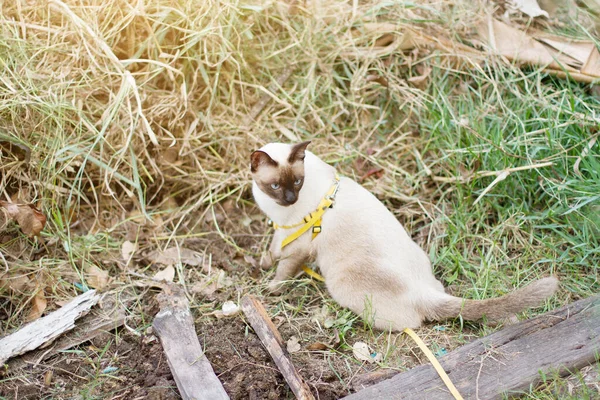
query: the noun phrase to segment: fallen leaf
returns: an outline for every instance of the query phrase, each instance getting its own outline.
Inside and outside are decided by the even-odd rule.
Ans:
[[[222,311],[224,316],[231,316],[236,314],[240,311],[240,307],[235,303],[232,301],[227,301],[223,304],[222,309]]]
[[[31,204],[18,204],[0,200],[0,207],[3,207],[6,211],[9,217],[16,221],[20,227],[22,232],[28,236],[31,237],[39,235],[46,223],[46,216],[41,211]]]
[[[44,294],[43,290],[39,290],[35,295],[32,300],[32,307],[26,319],[29,323],[30,322],[39,318],[40,318],[47,307],[47,301]]]
[[[290,354],[293,353],[300,351],[301,347],[299,343],[299,339],[295,336],[291,336],[289,340],[288,338],[287,345],[287,350]]]
[[[513,7],[517,9],[527,15],[533,18],[541,16],[549,17],[549,14],[545,11],[541,9],[537,1],[538,0],[512,0]]]
[[[34,286],[30,282],[29,278],[25,275],[14,276],[10,276],[6,274],[0,275],[0,289],[8,288],[13,291],[18,293],[22,293],[28,286]]]
[[[50,368],[44,375],[44,385],[46,386],[50,386],[52,382],[53,374],[53,372]]]
[[[424,67],[420,73],[420,75],[409,78],[406,80],[411,83],[418,88],[423,88],[425,85],[430,74],[432,70],[430,67]]]
[[[167,282],[173,282],[173,280],[175,276],[175,270],[173,266],[169,264],[166,268],[161,271],[157,272],[153,277],[152,279],[157,281],[161,281],[163,280]]]
[[[329,346],[323,343],[319,342],[315,342],[307,346],[307,350],[312,351],[321,351],[329,349]]]
[[[193,293],[199,293],[205,296],[210,296],[219,289],[233,285],[233,282],[231,278],[226,276],[225,271],[219,269],[215,269],[213,276],[208,279],[194,283],[190,290]]]
[[[95,265],[91,265],[87,270],[86,279],[89,286],[96,289],[100,290],[107,286],[109,279],[109,275],[107,271],[101,269]]]
[[[353,346],[353,354],[355,358],[361,361],[365,361],[371,363],[373,363],[377,361],[381,361],[382,357],[380,354],[371,353],[369,347],[366,343],[362,342],[356,342]]]
[[[128,264],[132,256],[136,249],[136,245],[133,243],[129,241],[125,241],[122,245],[121,253],[122,255],[123,260]]]
[[[478,30],[480,35],[489,45],[492,50],[498,54],[505,56],[509,60],[529,65],[549,67],[555,69],[559,69],[563,68],[575,72],[578,70],[564,64],[569,64],[573,59],[565,55],[558,52],[552,54],[549,48],[537,41],[526,33],[497,20],[493,19],[479,25]],[[562,65],[557,63],[557,59]]]
[[[191,266],[198,266],[202,265],[203,259],[203,254],[186,248],[173,247],[162,251],[155,251],[150,254],[152,262],[165,265],[173,265],[179,263]]]

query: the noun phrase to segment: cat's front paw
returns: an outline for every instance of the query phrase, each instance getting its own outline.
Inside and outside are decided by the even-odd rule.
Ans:
[[[283,291],[283,281],[275,280],[271,280],[273,281],[270,281],[267,287],[269,292],[272,294],[281,294]]]
[[[262,256],[260,261],[259,262],[259,267],[264,270],[268,269],[273,266],[274,266],[274,263],[270,255],[268,254]]]

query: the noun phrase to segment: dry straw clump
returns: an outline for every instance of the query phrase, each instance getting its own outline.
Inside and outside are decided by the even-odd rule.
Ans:
[[[8,1],[1,6],[1,54],[0,141],[27,148],[29,163],[5,151],[2,156],[2,186],[7,196],[22,196],[24,201],[43,200],[46,209],[60,209],[67,224],[83,209],[93,212],[96,220],[102,222],[102,211],[122,208],[145,212],[175,197],[179,206],[199,207],[240,190],[247,184],[247,152],[261,144],[274,139],[327,138],[316,145],[320,152],[349,156],[348,148],[359,148],[384,126],[382,109],[393,108],[403,121],[428,99],[403,79],[418,53],[402,55],[420,43],[416,33],[434,29],[448,5],[437,3],[407,6],[378,3],[311,2],[165,1]],[[409,124],[391,127],[390,137],[411,131]],[[270,100],[264,111],[255,104]]]

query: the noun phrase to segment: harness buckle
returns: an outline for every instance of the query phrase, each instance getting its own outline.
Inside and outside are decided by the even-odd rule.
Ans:
[[[314,225],[312,230],[313,232],[313,234],[317,234],[321,232],[321,226]]]

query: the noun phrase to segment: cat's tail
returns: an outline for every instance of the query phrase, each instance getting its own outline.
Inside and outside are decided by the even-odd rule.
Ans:
[[[459,316],[466,320],[477,320],[485,318],[490,321],[497,321],[515,314],[527,308],[539,306],[543,301],[553,295],[556,291],[558,287],[558,280],[554,277],[548,277],[533,282],[525,287],[516,290],[506,295],[500,297],[482,300],[471,300],[455,297],[444,293],[435,300],[433,305],[431,303],[425,313],[430,320],[439,320],[449,318],[455,318]]]

